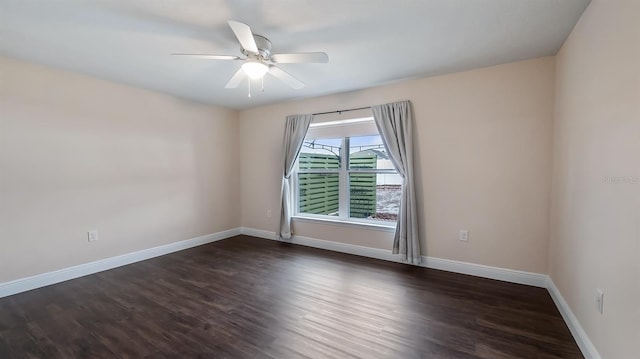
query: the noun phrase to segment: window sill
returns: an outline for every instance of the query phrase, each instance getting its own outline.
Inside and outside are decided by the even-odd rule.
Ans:
[[[356,221],[352,221],[330,218],[315,217],[309,216],[295,215],[297,216],[292,216],[292,220],[297,222],[320,223],[342,226],[354,228],[359,228],[371,230],[376,230],[388,232],[395,232],[396,227],[396,223],[392,222],[388,224],[382,224]]]

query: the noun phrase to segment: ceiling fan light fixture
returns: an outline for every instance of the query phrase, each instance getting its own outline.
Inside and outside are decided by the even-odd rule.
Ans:
[[[252,79],[260,79],[269,71],[269,67],[265,64],[261,62],[253,61],[245,62],[245,63],[241,66],[246,75]]]

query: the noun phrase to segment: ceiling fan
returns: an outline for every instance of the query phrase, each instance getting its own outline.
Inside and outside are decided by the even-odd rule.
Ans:
[[[246,57],[226,55],[183,53],[172,53],[172,55],[193,57],[210,59],[215,60],[234,60],[243,61],[242,65],[226,84],[224,88],[237,88],[245,77],[245,74],[248,78],[249,90],[249,97],[251,97],[251,79],[261,79],[263,85],[262,89],[264,90],[264,76],[268,73],[280,80],[294,89],[300,89],[305,86],[303,83],[288,73],[276,66],[276,64],[285,63],[326,63],[329,61],[327,53],[321,52],[313,52],[278,54],[271,54],[271,44],[270,40],[263,36],[254,34],[248,25],[237,21],[227,21],[241,46],[240,52]]]

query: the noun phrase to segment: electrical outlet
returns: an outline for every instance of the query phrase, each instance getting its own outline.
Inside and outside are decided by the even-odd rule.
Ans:
[[[596,289],[595,301],[596,303],[596,308],[600,314],[603,314],[603,304],[604,294],[602,290],[600,289]]]
[[[98,232],[96,228],[95,230],[91,230],[87,232],[87,237],[89,242],[97,241],[98,239]]]
[[[462,241],[468,241],[469,239],[469,231],[467,230],[460,230],[459,233],[459,240]]]
[[[270,209],[269,208],[266,212],[266,216],[269,218],[271,218],[272,214],[272,210]]]

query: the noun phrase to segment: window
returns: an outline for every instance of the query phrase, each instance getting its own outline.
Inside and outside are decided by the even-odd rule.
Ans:
[[[295,190],[298,215],[347,221],[394,224],[397,218],[400,202],[402,180],[390,161],[372,118],[365,118],[321,123],[312,123],[304,142],[298,159]]]

